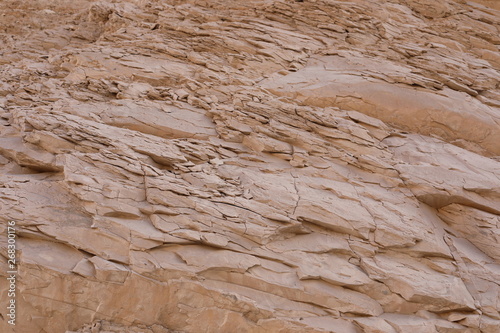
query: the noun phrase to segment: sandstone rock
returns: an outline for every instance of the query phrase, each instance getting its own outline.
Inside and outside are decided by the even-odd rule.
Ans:
[[[0,1],[0,255],[8,259],[12,234],[8,221],[14,221],[17,247],[15,274],[6,259],[0,262],[0,332],[90,333],[247,332],[491,333],[500,331],[500,144],[500,37],[500,7],[491,0],[295,1],[284,0],[218,1],[17,1]],[[7,309],[11,273],[16,275],[16,326],[10,325]]]
[[[419,303],[427,303],[423,307],[433,311],[458,310],[471,310],[475,308],[473,299],[462,280],[456,277],[443,275],[435,272],[414,260],[407,257],[388,256],[378,255],[371,259],[362,259],[362,267],[367,270],[372,279],[376,279],[381,281],[388,286],[391,291],[401,295],[407,301]],[[414,271],[410,276],[407,272],[407,270]],[[435,289],[430,289],[432,285]]]

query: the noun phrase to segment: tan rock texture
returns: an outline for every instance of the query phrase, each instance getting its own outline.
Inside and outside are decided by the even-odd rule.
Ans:
[[[500,333],[500,2],[496,0],[471,1],[461,0],[303,0],[123,0],[119,1],[65,0],[2,0],[0,6],[0,253],[3,257],[0,266],[0,331],[21,333],[202,332],[467,333]],[[17,244],[16,326],[8,324],[7,221],[16,221]]]

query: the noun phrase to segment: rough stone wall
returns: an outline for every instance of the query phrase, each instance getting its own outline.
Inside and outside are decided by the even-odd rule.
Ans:
[[[408,0],[372,1],[292,0],[151,0],[95,1],[4,0],[0,2],[0,255],[7,257],[7,221],[15,221],[18,253],[16,327],[7,324],[7,259],[0,263],[0,331],[21,333],[97,332],[237,332],[496,333],[500,331],[500,15],[498,1]]]

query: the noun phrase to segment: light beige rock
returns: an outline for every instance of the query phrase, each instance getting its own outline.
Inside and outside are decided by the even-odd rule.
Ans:
[[[277,94],[295,98],[303,103],[320,107],[328,107],[333,106],[349,110],[356,110],[406,129],[427,135],[435,134],[447,141],[463,139],[476,143],[491,155],[498,155],[500,151],[496,143],[500,140],[498,133],[499,119],[495,109],[459,92],[447,88],[437,95],[424,89],[412,88],[402,85],[385,82],[380,79],[380,75],[371,75],[370,71],[376,68],[387,76],[405,77],[411,70],[391,63],[380,65],[382,59],[375,60],[358,58],[353,54],[344,57],[328,57],[310,60],[308,66],[298,72],[264,83],[265,87]],[[475,127],[470,127],[469,123],[474,123]],[[362,73],[365,69],[369,73]]]
[[[417,261],[408,257],[398,256],[377,255],[373,259],[369,258],[362,260],[362,266],[368,273],[371,278],[380,280],[389,287],[392,292],[399,294],[408,301],[419,303],[425,303],[429,310],[435,311],[450,310],[471,310],[475,308],[474,301],[467,289],[464,283],[460,278],[435,272],[421,264]],[[409,269],[412,273],[408,274]]]
[[[9,257],[9,221],[15,221],[17,254],[16,327],[7,323],[9,261],[0,261],[0,332],[137,333],[201,332],[298,333],[308,332],[491,333],[500,331],[499,217],[500,213],[500,51],[500,13],[494,0],[297,1],[281,0],[221,1],[93,1],[3,0],[0,9],[0,256]]]
[[[439,216],[455,230],[462,237],[468,240],[483,252],[492,258],[498,261],[500,257],[499,242],[500,244],[500,233],[499,229],[500,221],[500,216],[473,208],[457,204],[451,204],[440,209]]]

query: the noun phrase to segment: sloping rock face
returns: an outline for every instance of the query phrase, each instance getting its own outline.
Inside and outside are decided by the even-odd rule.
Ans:
[[[17,255],[15,327],[9,323],[9,267],[5,259],[0,266],[1,285],[0,332],[154,332],[235,332],[500,333],[500,9],[497,1],[363,0],[232,0],[197,1],[159,0],[88,1],[6,0],[0,2],[0,112],[0,253],[8,259],[8,221],[15,223]]]

